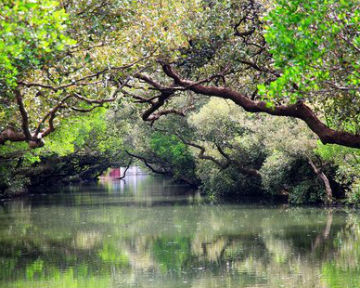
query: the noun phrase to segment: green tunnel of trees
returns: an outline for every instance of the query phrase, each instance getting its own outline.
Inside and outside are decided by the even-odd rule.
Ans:
[[[360,7],[359,1],[281,0],[219,0],[150,0],[142,1],[120,0],[97,1],[69,0],[54,1],[4,0],[0,5],[0,194],[13,195],[34,186],[94,180],[109,167],[124,166],[136,162],[155,173],[169,176],[176,180],[201,189],[211,198],[240,198],[246,196],[279,197],[295,204],[344,202],[357,205],[360,201]]]

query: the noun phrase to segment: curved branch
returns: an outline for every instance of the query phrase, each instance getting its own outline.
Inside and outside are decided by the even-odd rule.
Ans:
[[[105,103],[112,102],[116,100],[119,93],[128,83],[134,75],[139,74],[149,66],[145,66],[127,76],[124,81],[114,81],[117,87],[116,88],[110,97],[102,99],[93,99],[85,97],[75,92],[73,92],[61,99],[35,124],[37,128],[33,131],[30,131],[29,122],[29,117],[25,107],[20,89],[18,88],[14,90],[15,98],[21,117],[21,132],[12,127],[7,127],[2,131],[0,133],[0,145],[4,145],[6,141],[16,142],[25,141],[29,144],[30,148],[42,147],[44,144],[43,138],[51,133],[55,130],[54,121],[57,113],[60,109],[67,108],[79,112],[89,112]],[[90,80],[106,73],[106,72],[122,70],[132,67],[141,61],[151,56],[152,52],[150,55],[142,58],[132,63],[116,67],[109,67],[95,73],[71,80],[70,82],[60,86],[53,86],[42,83],[30,83],[19,81],[16,83],[20,86],[29,87],[37,87],[47,89],[56,92],[60,90],[65,90],[70,87],[76,86],[93,85],[100,83],[101,82],[83,82],[86,80]],[[71,98],[77,100],[78,102],[83,101],[93,106],[87,109],[82,109],[75,106],[77,104],[71,105],[67,105],[66,101]],[[41,132],[41,128],[46,121],[48,121],[48,127]]]
[[[29,125],[28,114],[24,106],[23,99],[21,93],[18,89],[15,89],[15,94],[16,100],[18,105],[22,120],[22,129],[26,140],[30,140],[31,138],[31,134],[29,129]]]
[[[181,135],[177,134],[175,135],[185,144],[196,148],[200,150],[199,154],[198,155],[199,159],[208,160],[212,161],[214,163],[223,170],[229,167],[232,163],[235,164],[239,172],[245,175],[256,177],[261,177],[261,174],[256,169],[245,167],[239,161],[231,159],[229,155],[225,153],[223,149],[219,146],[221,145],[215,144],[215,145],[220,154],[226,159],[225,161],[221,161],[211,156],[205,155],[205,151],[206,151],[205,147],[202,146],[185,140]]]
[[[168,171],[164,170],[160,170],[153,167],[146,158],[139,155],[136,155],[130,152],[126,151],[126,153],[130,156],[138,159],[142,161],[146,167],[150,169],[153,173],[169,176],[174,176],[174,174],[172,171],[171,167],[169,168],[170,170]],[[188,185],[192,187],[198,187],[199,182],[195,179],[192,179],[188,177],[185,175],[178,175],[177,178],[182,181]]]
[[[72,97],[72,95],[68,95],[59,101],[42,119],[38,124],[35,134],[37,136],[40,132],[42,124],[49,118],[49,128],[45,131],[41,134],[44,136],[44,133],[48,134],[54,130],[53,121],[55,117],[55,114],[62,106],[68,99]]]
[[[208,96],[214,96],[225,99],[229,99],[249,112],[256,113],[266,113],[272,115],[296,118],[304,121],[307,125],[320,139],[325,144],[336,144],[349,147],[360,148],[360,135],[332,129],[324,124],[315,114],[310,107],[306,105],[303,101],[299,101],[295,104],[283,105],[278,105],[274,107],[269,107],[265,101],[256,101],[252,100],[245,95],[225,87],[207,86],[201,85],[189,80],[182,79],[171,65],[162,63],[163,70],[167,76],[173,79],[176,84],[196,93]]]
[[[152,166],[151,165],[146,158],[143,157],[139,155],[134,154],[128,151],[125,152],[130,156],[133,157],[142,161],[146,167],[150,169],[153,173],[165,175],[169,175],[169,172],[160,170],[157,169]]]
[[[242,163],[235,159],[231,159],[229,155],[225,153],[225,152],[221,147],[220,145],[216,144],[216,146],[219,152],[222,156],[226,158],[230,166],[230,163],[234,163],[239,171],[243,174],[246,175],[256,177],[261,177],[261,175],[259,171],[255,169],[247,167],[244,167],[244,165]]]
[[[226,158],[228,160],[224,163],[218,160],[214,157],[207,155],[205,155],[206,150],[205,147],[202,146],[198,144],[194,143],[188,141],[184,138],[178,133],[175,133],[176,136],[186,145],[191,146],[200,150],[199,154],[198,155],[199,159],[208,160],[212,161],[214,163],[222,169],[222,170],[227,168],[230,165],[229,160],[230,159]]]
[[[200,150],[199,154],[198,155],[199,159],[208,160],[212,161],[214,163],[222,169],[222,170],[227,168],[228,167],[230,163],[227,158],[226,162],[222,162],[211,156],[205,154],[206,149],[204,147],[197,144],[186,141],[184,140],[186,139],[181,138],[178,136],[181,141],[185,144],[196,148]]]
[[[99,71],[79,78],[70,80],[70,82],[66,84],[64,84],[60,86],[54,86],[46,84],[40,83],[27,82],[19,81],[17,83],[24,86],[29,88],[32,87],[37,87],[51,90],[55,92],[71,87],[76,86],[84,86],[97,84],[99,83],[95,83],[87,82],[83,83],[83,81],[90,79],[97,78],[101,75],[105,74],[107,72],[123,70],[130,68],[137,64],[143,60],[149,57],[150,56],[148,56],[137,60],[131,63],[116,67],[116,66],[111,67],[107,67],[102,70]],[[140,73],[139,71],[134,74]],[[129,81],[125,81],[126,83]]]
[[[0,145],[4,145],[6,141],[18,142],[25,141],[27,140],[23,132],[16,131],[12,128],[11,127],[4,129],[0,134]]]
[[[329,180],[325,173],[321,170],[323,169],[317,167],[310,157],[311,156],[307,156],[308,162],[312,168],[314,172],[317,176],[323,183],[325,188],[326,196],[326,204],[331,205],[333,201],[333,195],[331,185]]]
[[[127,165],[122,176],[119,178],[117,179],[121,180],[125,178],[126,177],[126,173],[130,167],[132,163],[132,159],[131,158]]]
[[[143,113],[142,118],[145,121],[151,121],[155,120],[151,115],[161,107],[165,104],[165,102],[169,97],[173,95],[173,92],[162,92],[157,101],[151,103],[151,107],[149,108]],[[161,116],[157,117],[158,118]]]
[[[170,114],[175,114],[184,117],[186,112],[193,109],[194,107],[193,103],[191,103],[191,105],[184,107],[181,109],[177,109],[173,108],[169,109],[165,109],[160,111],[158,111],[165,103],[174,93],[175,92],[168,91],[164,91],[158,96],[147,99],[140,96],[130,94],[125,92],[125,94],[129,95],[135,99],[139,99],[138,102],[143,103],[147,103],[151,105],[148,109],[143,112],[142,117],[143,120],[153,122],[160,118],[162,116]],[[157,99],[157,101],[156,102],[153,100]]]

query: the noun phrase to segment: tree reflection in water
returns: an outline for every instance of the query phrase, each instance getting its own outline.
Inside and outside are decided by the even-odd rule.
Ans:
[[[249,205],[211,205],[200,202],[197,196],[186,194],[184,188],[171,185],[165,180],[144,176],[142,181],[136,183],[136,191],[130,182],[124,184],[121,193],[113,193],[111,187],[79,187],[71,192],[30,198],[6,202],[0,209],[0,287],[8,287],[195,287],[360,287],[360,219],[356,212],[310,208],[280,208]]]

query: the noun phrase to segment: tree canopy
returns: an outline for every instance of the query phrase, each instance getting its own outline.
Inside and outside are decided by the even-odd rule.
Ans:
[[[135,158],[153,169],[195,185],[216,183],[215,171],[229,173],[221,179],[236,186],[246,182],[246,177],[254,177],[258,190],[270,189],[298,191],[300,186],[310,193],[310,183],[313,176],[326,188],[327,200],[331,201],[329,175],[346,186],[359,187],[358,161],[360,144],[360,5],[357,0],[341,1],[308,0],[304,1],[223,0],[219,1],[197,0],[180,1],[168,0],[125,1],[25,0],[4,0],[0,6],[0,159],[13,159],[11,166],[8,161],[3,171],[14,171],[26,163],[31,165],[53,155],[81,157],[90,153],[109,163],[113,157],[122,158],[122,164],[126,164],[130,158]],[[290,172],[300,166],[313,172],[302,179],[284,184],[285,179],[272,179],[273,162]],[[355,159],[350,165],[351,177],[345,177],[346,164],[337,157],[338,152],[347,159]]]
[[[304,121],[319,137],[323,143],[334,143],[351,147],[359,147],[359,34],[359,5],[357,1],[275,1],[270,4],[259,1],[247,0],[239,2],[229,0],[212,2],[202,1],[143,1],[104,1],[100,3],[80,1],[37,1],[3,1],[1,16],[1,53],[2,124],[1,143],[8,141],[26,141],[35,147],[43,145],[42,138],[55,130],[54,120],[71,111],[84,112],[114,101],[118,95],[127,96],[132,92],[144,89],[144,85],[136,86],[133,79],[139,79],[159,91],[160,97],[142,91],[136,99],[151,106],[143,115],[144,120],[156,120],[159,116],[171,113],[184,114],[184,108],[177,103],[173,109],[158,110],[173,98],[188,91],[207,96],[214,96],[230,99],[248,111],[298,118]],[[171,78],[161,85],[157,79]],[[156,68],[156,63],[160,64],[163,74]],[[186,80],[188,76],[201,80]],[[155,80],[147,76],[154,75]]]

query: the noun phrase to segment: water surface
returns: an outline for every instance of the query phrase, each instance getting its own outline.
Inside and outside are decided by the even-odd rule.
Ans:
[[[186,188],[174,185],[164,179],[147,176],[132,176],[125,181],[112,181],[97,185],[74,187],[68,191],[47,195],[36,195],[23,199],[3,201],[0,207],[0,287],[43,288],[61,287],[65,288],[140,287],[148,288],[177,287],[211,288],[224,287],[230,288],[251,287],[360,287],[360,218],[357,211],[332,210],[315,208],[296,208],[233,204],[215,205],[203,203],[199,195],[189,192]]]

